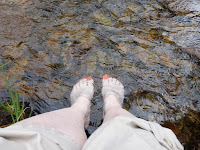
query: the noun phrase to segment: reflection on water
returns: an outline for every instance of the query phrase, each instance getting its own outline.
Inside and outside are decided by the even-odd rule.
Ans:
[[[96,82],[95,94],[92,101],[91,112],[91,121],[90,126],[86,129],[89,135],[101,124],[103,116],[103,106],[101,92],[101,82],[102,76],[106,73],[118,78],[125,86],[125,100],[124,107],[136,116],[166,125],[177,123],[180,126],[179,131],[187,122],[196,129],[200,123],[198,114],[191,122],[184,120],[191,111],[196,113],[200,111],[200,104],[199,100],[200,92],[200,74],[199,63],[200,53],[199,49],[200,45],[200,2],[197,0],[183,1],[185,0],[162,0],[152,1],[146,0],[142,1],[136,0],[105,0],[94,1],[90,0],[86,1],[80,0],[75,1],[65,0],[2,0],[0,4],[0,58],[2,62],[13,61],[6,67],[6,73],[11,83],[16,85],[19,92],[26,92],[26,101],[30,102],[34,109],[35,113],[42,113],[61,108],[70,106],[69,97],[70,92],[74,83],[85,75],[91,75]],[[1,84],[0,89],[2,94],[0,98],[2,103],[9,99],[6,92],[2,92],[6,87],[1,74],[0,75]],[[189,143],[185,138],[177,133],[179,140],[186,145]],[[178,123],[183,119],[184,124]],[[191,136],[195,133],[190,130]],[[199,143],[198,138],[195,143]],[[195,131],[199,134],[199,130]]]

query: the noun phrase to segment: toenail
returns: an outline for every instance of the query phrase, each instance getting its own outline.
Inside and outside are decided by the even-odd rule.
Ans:
[[[104,79],[108,79],[108,75],[106,73],[104,76]]]
[[[87,80],[92,80],[91,76],[89,76],[88,75]]]

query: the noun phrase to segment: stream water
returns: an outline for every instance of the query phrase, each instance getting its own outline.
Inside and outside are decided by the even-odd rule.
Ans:
[[[102,78],[105,73],[117,78],[122,82],[125,87],[125,99],[123,107],[136,116],[148,120],[158,122],[164,126],[172,129],[186,149],[198,149],[200,141],[200,60],[200,0],[194,0],[91,0],[0,0],[0,59],[2,63],[10,61],[12,62],[5,67],[6,74],[11,85],[15,85],[20,93],[25,92],[25,101],[29,102],[35,114],[38,114],[70,106],[69,96],[73,86],[79,79],[87,75],[91,75],[95,82],[95,94],[92,101],[91,110],[90,125],[86,130],[89,135],[93,133],[102,122],[103,116],[103,100],[101,94],[101,82]],[[0,74],[0,103],[4,103],[10,98],[2,74]]]

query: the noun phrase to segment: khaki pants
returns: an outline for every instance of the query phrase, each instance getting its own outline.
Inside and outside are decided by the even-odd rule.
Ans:
[[[85,150],[183,150],[182,146],[172,131],[169,129],[161,127],[159,124],[152,122],[146,121],[142,119],[137,118],[121,117],[116,117],[99,127],[90,137],[84,145],[82,149]],[[11,126],[9,127],[0,129],[0,149],[3,150],[58,150],[78,150],[77,144],[69,137],[55,130],[51,129],[45,129],[37,127],[29,126]]]

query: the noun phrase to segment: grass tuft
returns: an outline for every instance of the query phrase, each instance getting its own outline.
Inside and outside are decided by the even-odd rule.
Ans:
[[[22,104],[20,104],[19,96],[17,90],[15,86],[14,87],[14,92],[12,92],[10,85],[6,77],[3,67],[11,62],[8,62],[0,66],[1,69],[5,80],[6,82],[7,87],[10,95],[11,100],[5,104],[1,104],[5,109],[6,110],[10,113],[13,123],[19,122],[19,121],[23,120],[25,115],[25,110],[29,107],[23,108],[25,107],[24,102],[24,92],[23,95]],[[32,113],[32,109],[29,115],[30,118],[32,114]]]

